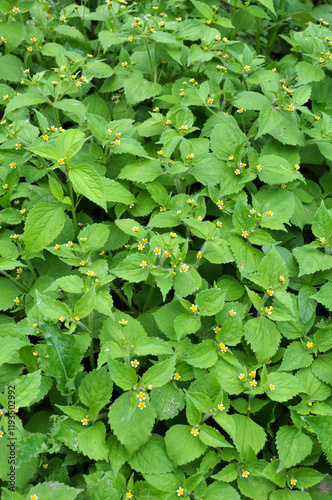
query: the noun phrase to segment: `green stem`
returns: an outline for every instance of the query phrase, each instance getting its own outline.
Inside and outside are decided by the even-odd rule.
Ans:
[[[138,312],[129,302],[119,289],[112,283],[110,283],[110,286],[111,288],[119,297],[127,306],[130,310],[136,314],[138,314]]]
[[[34,282],[35,281],[37,280],[37,276],[33,267],[29,259],[25,259],[26,262],[30,270],[31,271],[34,278]]]
[[[72,205],[71,209],[74,226],[76,234],[78,235],[79,231],[77,220],[75,204],[74,197],[74,195],[71,182],[69,178],[67,183],[68,185],[69,193]]]
[[[259,54],[260,52],[260,45],[261,27],[261,19],[259,18],[257,18],[256,23],[257,23],[256,40],[256,53]]]
[[[147,52],[149,63],[150,69],[151,81],[155,80],[154,79],[154,75],[152,61],[150,51],[148,45],[147,39],[144,39]]]
[[[13,282],[16,285],[22,288],[25,292],[29,292],[29,289],[26,287],[21,283],[20,283],[16,280],[8,273],[7,272],[2,270],[0,272]]]
[[[180,180],[174,177],[173,179],[177,190],[178,195],[179,194],[183,192],[180,181],[178,181]]]
[[[156,42],[154,45],[155,67],[154,76],[154,81],[157,82],[157,72],[158,66],[157,68],[158,64],[157,57]]]
[[[93,339],[91,336],[90,351],[90,366],[93,371],[95,369],[94,352]],[[92,311],[89,315],[89,333],[92,334],[93,320],[93,315]]]
[[[266,50],[266,55],[269,56],[272,51],[274,44],[278,35],[279,30],[281,22],[275,25],[275,26],[271,36],[270,41]],[[280,13],[283,9],[284,0],[280,0],[279,13],[279,15],[277,19],[278,21],[282,19],[283,16],[280,15]]]

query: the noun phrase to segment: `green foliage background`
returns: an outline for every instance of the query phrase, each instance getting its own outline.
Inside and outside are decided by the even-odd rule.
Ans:
[[[212,2],[191,0],[158,2],[114,0],[73,4],[68,1],[0,0],[0,207],[0,337],[0,465],[1,497],[5,500],[137,499],[174,500],[180,497],[209,500],[319,500],[332,498],[326,483],[332,460],[332,311],[332,60],[332,9],[328,2],[275,0]],[[14,435],[16,450],[16,490],[10,490],[8,447]],[[12,385],[15,389],[15,431],[8,427]]]

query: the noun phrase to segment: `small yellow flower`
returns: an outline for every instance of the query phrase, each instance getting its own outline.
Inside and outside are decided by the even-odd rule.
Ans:
[[[272,296],[274,293],[274,291],[270,289],[269,289],[266,291],[267,295]]]
[[[45,469],[49,468],[48,467],[48,463],[47,465],[46,463],[41,466]]]
[[[1,430],[0,433],[0,438],[2,438],[4,434]]]
[[[19,304],[20,300],[17,296],[14,300],[15,304]]]
[[[217,203],[216,203],[219,209],[222,210],[223,210],[224,206],[224,205],[223,201],[220,200],[219,199]]]
[[[306,346],[307,344],[307,348],[309,348],[309,349],[313,347],[313,343],[309,341],[310,342],[307,342]]]
[[[19,8],[18,7],[14,7],[12,10],[14,14],[15,12],[15,14],[19,12]]]
[[[65,22],[66,19],[64,15],[60,17],[60,21]]]
[[[165,251],[164,253],[164,257],[166,258],[170,257],[170,252],[169,251]]]
[[[83,418],[81,421],[82,425],[84,425],[84,426],[88,425],[88,419],[87,418]]]
[[[126,61],[122,63],[123,68],[124,67],[128,66],[128,62]]]
[[[126,493],[126,497],[127,499],[131,499],[132,498],[132,494],[130,491]]]
[[[183,273],[188,271],[189,270],[189,266],[184,263],[183,263],[180,268],[180,273]]]
[[[236,175],[240,175],[241,174],[241,170],[240,169],[236,169],[235,171],[234,169],[234,172]]]
[[[19,143],[17,144],[16,145],[16,150],[20,150],[22,147],[23,146]]]
[[[176,20],[177,22],[181,22],[182,20],[182,18],[181,17],[177,17]]]
[[[141,400],[145,400],[145,393],[141,391],[137,394],[137,398],[139,398]]]
[[[142,411],[146,406],[146,405],[144,401],[140,401],[138,405],[138,406]]]
[[[266,359],[265,362],[267,364],[271,364],[271,360],[270,359]]]
[[[163,155],[163,151],[162,150],[158,150],[157,153],[159,156]]]
[[[176,380],[178,380],[182,377],[181,376],[177,371],[174,376],[175,381]]]
[[[219,343],[219,346],[222,352],[226,352],[228,349],[228,345],[227,347],[224,343],[220,342],[222,343]]]
[[[13,409],[13,412],[18,413],[19,407],[15,406]]]
[[[321,243],[325,243],[326,242],[326,238],[325,237],[321,237],[320,240]]]
[[[67,245],[69,248],[73,247],[73,242],[72,241],[68,241]]]
[[[256,387],[257,385],[257,381],[254,379],[250,381],[250,384],[252,387]]]
[[[114,145],[118,146],[119,144],[120,146],[121,141],[120,143],[120,139],[119,141],[118,139],[114,141]]]
[[[266,314],[271,314],[272,310],[271,306],[266,308],[265,309]]]
[[[131,229],[135,232],[138,232],[139,228],[136,226],[135,226]]]
[[[138,362],[135,358],[135,360],[131,361],[131,366],[135,368],[137,368],[139,364],[139,360]]]
[[[283,283],[285,280],[285,279],[284,275],[280,275],[279,277],[279,281]]]
[[[123,326],[125,326],[128,322],[128,320],[122,319],[118,322]]]
[[[244,238],[247,238],[248,234],[248,232],[244,230],[243,230],[241,234]]]
[[[81,237],[80,240],[81,242],[85,243],[87,240],[87,238],[85,237]]]
[[[246,167],[246,163],[241,162],[240,165],[241,168],[245,168]]]
[[[191,434],[195,437],[197,437],[199,433],[199,430],[195,428],[194,428],[191,430]]]
[[[241,375],[240,373],[238,377],[240,380],[244,380],[245,378],[245,374],[241,373]]]
[[[86,264],[86,263],[83,259],[81,262],[80,260],[80,265],[83,266],[87,265]]]
[[[148,243],[148,241],[145,237],[144,239],[143,237],[142,242],[144,245]]]
[[[273,72],[277,72],[277,68],[273,68],[272,70]]]
[[[267,213],[268,216],[272,216],[273,214],[273,213],[270,209]]]
[[[11,162],[10,165],[11,168],[14,169],[16,168],[17,164],[15,162]]]
[[[172,123],[173,122],[169,119],[165,122],[167,125],[171,125]]]
[[[198,308],[196,304],[192,304],[192,306],[190,308],[191,311],[193,312],[197,311]]]
[[[74,319],[75,321],[79,321],[80,319],[80,317],[79,316],[75,316]]]
[[[269,390],[273,391],[274,389],[275,391],[275,386],[272,384],[269,385]]]
[[[229,315],[232,317],[236,315],[236,313],[232,308],[229,312]]]
[[[142,251],[144,249],[144,245],[141,243],[140,243],[137,248],[138,248],[138,250]]]
[[[33,325],[33,327],[38,327],[39,326],[37,322],[34,322]]]
[[[249,65],[245,65],[244,67],[244,71],[248,72],[249,70],[250,72],[250,66]]]
[[[245,111],[245,109],[241,108],[240,108],[236,111],[241,114]]]
[[[217,407],[219,411],[221,411],[225,410],[225,408],[223,404],[224,403],[219,403]]]
[[[54,125],[50,127],[52,132],[56,132],[57,128],[58,127],[55,127]]]
[[[147,266],[147,262],[146,261],[142,261],[140,265],[143,269],[144,268]]]
[[[60,158],[58,161],[59,165],[64,165],[65,161],[63,158]]]
[[[171,232],[170,235],[172,238],[176,238],[177,236],[178,235],[174,232]]]
[[[196,256],[199,260],[200,259],[202,258],[202,253],[203,252],[199,251]]]
[[[64,132],[65,129],[63,127],[59,127],[59,131],[60,133]]]
[[[181,128],[183,130],[187,130],[188,128],[188,126],[186,125],[182,125]]]
[[[244,478],[248,478],[248,477],[250,473],[249,472],[245,470],[245,471],[242,472],[242,477]]]
[[[160,255],[161,253],[161,249],[157,247],[154,249],[154,253],[157,255]]]
[[[249,373],[249,375],[251,378],[255,378],[256,374],[256,372],[257,371],[253,370]]]
[[[33,356],[38,356],[38,352],[36,351],[34,351],[33,354]]]
[[[258,171],[261,171],[262,169],[261,165],[257,165],[256,168]]]
[[[30,500],[38,500],[38,496],[36,494],[32,494],[30,497]]]
[[[315,120],[319,120],[321,118],[317,115],[315,115],[314,118]]]
[[[293,104],[291,104],[287,107],[287,111],[293,111],[295,109]]]
[[[217,228],[218,227],[222,227],[222,222],[218,221],[216,223]]]
[[[6,43],[6,38],[5,37],[1,37],[1,39],[0,39],[2,43]]]
[[[53,247],[57,250],[59,250],[61,248],[60,244],[57,244]]]
[[[128,41],[132,42],[133,41],[133,37],[131,34],[128,38]]]
[[[91,277],[95,277],[96,276],[96,272],[89,270],[86,274]]]
[[[297,480],[293,478],[290,479],[290,483],[293,487],[294,486],[297,484]]]
[[[222,329],[218,326],[217,325],[214,329],[214,332],[217,333]]]

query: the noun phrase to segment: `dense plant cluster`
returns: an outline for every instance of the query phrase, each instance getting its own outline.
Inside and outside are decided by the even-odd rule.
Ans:
[[[330,3],[292,0],[226,1],[166,0],[161,2],[113,0],[72,3],[68,0],[0,0],[0,225],[0,465],[1,495],[4,500],[194,499],[199,500],[318,500],[332,498],[326,481],[332,456],[332,305],[332,61],[332,16]]]

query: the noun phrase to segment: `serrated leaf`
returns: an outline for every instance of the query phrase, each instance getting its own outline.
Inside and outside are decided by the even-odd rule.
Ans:
[[[274,355],[279,345],[281,338],[280,332],[275,324],[270,320],[260,315],[259,317],[251,319],[244,324],[244,332],[246,340],[248,341],[256,355],[258,361],[264,361]]]
[[[28,255],[32,255],[40,251],[52,242],[60,233],[65,223],[65,218],[63,209],[61,206],[54,203],[39,203],[29,211],[25,226],[24,236],[25,246]]]
[[[85,428],[79,433],[77,437],[78,447],[81,452],[86,456],[93,460],[103,460],[108,461],[108,455],[109,451],[106,445],[105,440],[106,432],[106,428],[104,423],[99,421],[95,423],[91,426]]]
[[[79,164],[69,170],[68,174],[69,178],[72,183],[74,188],[77,193],[82,194],[87,198],[92,201],[106,210],[106,198],[103,184],[102,180],[100,176],[93,167],[87,164]]]
[[[174,373],[175,362],[175,358],[172,357],[164,361],[159,362],[148,369],[144,374],[141,380],[141,384],[146,386],[151,385],[154,387],[160,387],[168,383],[170,379]]]
[[[165,441],[167,453],[171,460],[177,465],[183,465],[201,456],[205,451],[207,447],[199,438],[198,436],[194,436],[191,432],[192,428],[190,426],[177,424],[171,427],[166,433],[165,437]]]
[[[312,446],[312,439],[296,427],[286,426],[281,426],[276,435],[276,442],[278,450],[279,460],[279,466],[277,472],[296,465],[302,461],[311,452]]]

